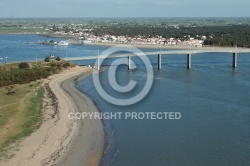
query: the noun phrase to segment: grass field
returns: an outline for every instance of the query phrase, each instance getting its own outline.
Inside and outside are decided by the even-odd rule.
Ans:
[[[10,147],[19,140],[28,136],[33,132],[38,129],[41,123],[42,105],[42,100],[44,92],[44,88],[42,87],[40,82],[36,81],[38,82],[34,82],[27,84],[10,86],[6,88],[6,87],[0,89],[0,159],[5,159],[13,157],[9,151]],[[6,94],[9,89],[15,91],[15,94],[11,95]]]
[[[19,63],[14,63],[12,64],[1,64],[0,66],[0,70],[7,71],[9,71],[15,68],[18,69],[16,68],[20,68],[18,67]]]
[[[4,34],[19,33],[41,33],[48,32],[48,31],[43,30],[45,29],[37,28],[29,28],[25,29],[21,28],[4,28],[0,27],[0,34]]]

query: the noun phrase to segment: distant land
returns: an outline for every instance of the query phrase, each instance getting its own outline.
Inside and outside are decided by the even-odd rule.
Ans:
[[[2,18],[0,21],[0,34],[36,34],[54,37],[70,38],[71,39],[80,40],[89,43],[106,43],[143,44],[172,45],[170,46],[179,45],[192,45],[196,47],[200,47],[205,45],[212,46],[235,47],[250,47],[250,18]]]

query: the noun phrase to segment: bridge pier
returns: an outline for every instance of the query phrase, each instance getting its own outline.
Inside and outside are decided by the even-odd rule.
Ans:
[[[99,72],[100,68],[100,66],[99,63],[100,65],[99,60],[99,55],[97,58],[97,69]]]
[[[191,67],[191,53],[187,54],[187,68],[190,69]]]
[[[233,53],[233,63],[232,65],[235,69],[237,66],[237,53]]]
[[[128,56],[128,70],[132,69],[131,68],[131,58],[132,57]]]
[[[158,69],[160,70],[162,68],[161,59],[161,54],[162,53],[158,54]]]

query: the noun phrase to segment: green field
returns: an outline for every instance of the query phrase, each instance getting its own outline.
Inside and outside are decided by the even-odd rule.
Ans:
[[[11,145],[19,140],[28,136],[33,132],[38,129],[41,123],[42,113],[42,100],[44,92],[43,86],[41,86],[41,82],[37,81],[38,82],[34,82],[27,84],[20,85],[16,85],[5,87],[0,89],[0,134],[1,132],[0,139],[0,159],[7,159],[12,157],[12,153],[9,152]],[[16,92],[12,95],[7,95],[7,93],[10,89]]]
[[[41,33],[48,32],[48,31],[43,30],[45,29],[37,28],[30,28],[26,29],[20,28],[4,28],[0,27],[0,34],[4,34],[19,33]]]

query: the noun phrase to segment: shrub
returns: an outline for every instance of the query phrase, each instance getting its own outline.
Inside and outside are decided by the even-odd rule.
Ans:
[[[57,67],[57,64],[55,63],[51,63],[50,66],[53,67]]]
[[[29,63],[25,62],[23,62],[19,64],[19,68],[22,69],[29,69],[30,67]]]
[[[49,62],[50,61],[50,57],[48,56],[46,56],[44,60],[45,62]]]
[[[71,66],[69,62],[65,62],[67,63],[63,64],[63,67],[66,68],[70,67]]]
[[[55,60],[57,61],[61,61],[61,59],[58,55],[58,58],[57,56]]]
[[[17,93],[16,92],[12,90],[7,90],[9,91],[5,94],[9,95],[13,95]]]

